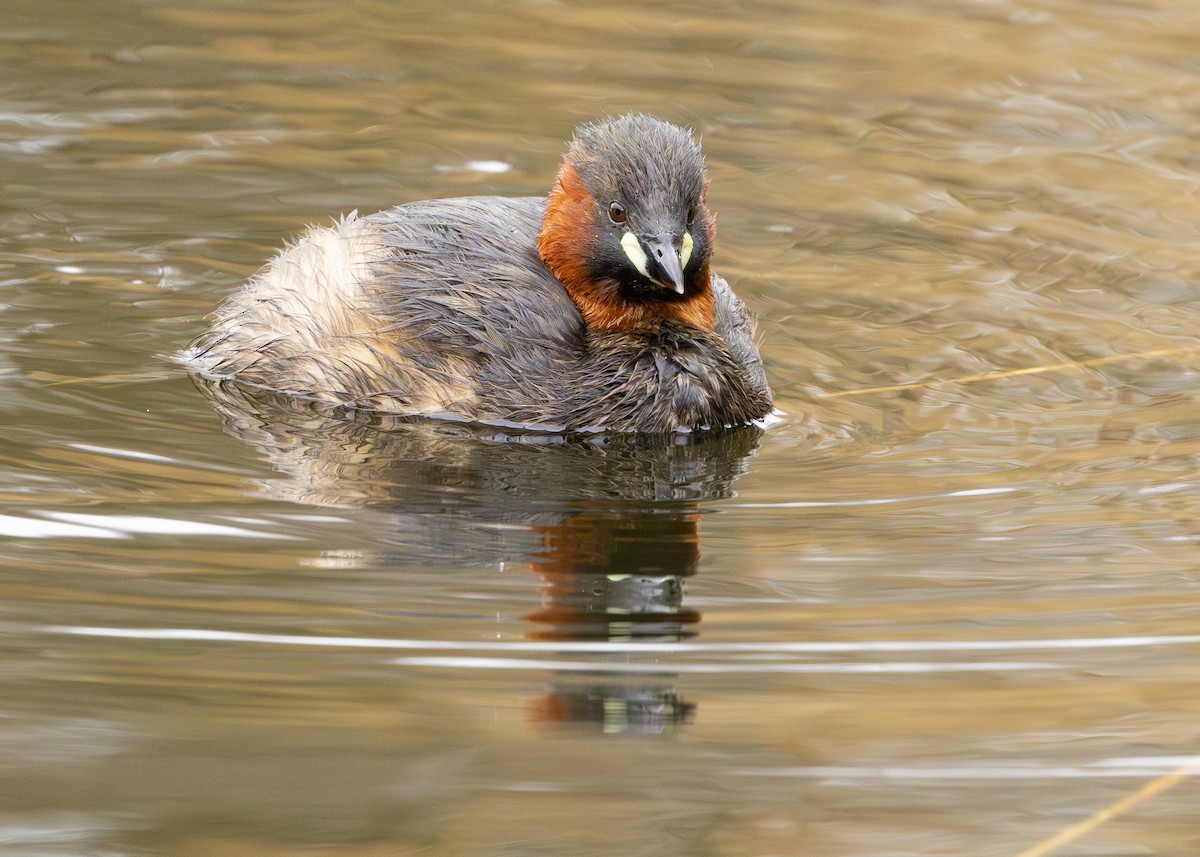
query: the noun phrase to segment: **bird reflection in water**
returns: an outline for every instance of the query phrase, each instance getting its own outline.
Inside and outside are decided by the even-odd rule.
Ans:
[[[398,566],[438,562],[462,567],[525,563],[542,580],[540,605],[528,612],[528,638],[543,641],[619,641],[627,643],[676,641],[695,635],[702,616],[684,604],[684,581],[699,569],[701,504],[727,496],[761,437],[757,427],[695,435],[606,437],[526,435],[476,426],[349,413],[271,393],[251,393],[241,388],[203,384],[229,432],[263,451],[282,477],[266,485],[273,497],[317,505],[385,507],[393,513],[394,531],[380,538],[388,545],[385,561]],[[658,733],[688,722],[696,706],[678,697],[675,674],[612,671],[610,653],[593,653],[598,670],[563,670],[531,710],[537,721],[584,724],[607,732]]]
[[[674,641],[693,635],[701,614],[683,605],[683,579],[696,573],[700,553],[698,519],[693,500],[679,508],[592,508],[567,517],[556,526],[543,528],[543,547],[534,556],[533,568],[542,578],[543,605],[526,616],[536,626],[527,636],[544,640],[579,640]],[[534,709],[538,720],[594,724],[609,732],[657,733],[689,721],[696,705],[681,699],[674,686],[676,675],[665,672],[649,675],[619,674],[560,674]]]

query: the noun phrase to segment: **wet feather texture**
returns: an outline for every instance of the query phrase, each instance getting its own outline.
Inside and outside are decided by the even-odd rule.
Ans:
[[[213,327],[195,341],[186,356],[201,377],[314,398],[327,403],[399,413],[517,424],[547,430],[666,432],[742,425],[766,415],[772,405],[748,312],[725,282],[709,270],[714,224],[704,205],[706,178],[698,147],[684,130],[644,117],[632,116],[579,129],[549,199],[482,197],[415,202],[362,218],[350,214],[330,228],[315,228],[281,253],[216,312]],[[675,259],[684,284],[677,289],[663,287],[667,275],[639,269],[621,249],[621,236],[636,229],[636,239],[679,250],[686,234],[691,256]],[[627,224],[609,220],[610,204],[617,196],[629,212]]]

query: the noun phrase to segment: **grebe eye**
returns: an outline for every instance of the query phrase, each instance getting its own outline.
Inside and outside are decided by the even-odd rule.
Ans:
[[[688,209],[686,222],[689,227],[693,225],[695,220],[696,214],[696,209],[694,205]]]
[[[609,207],[609,216],[611,221],[616,224],[622,224],[626,222],[627,218],[627,214],[624,207],[619,202],[612,202]]]

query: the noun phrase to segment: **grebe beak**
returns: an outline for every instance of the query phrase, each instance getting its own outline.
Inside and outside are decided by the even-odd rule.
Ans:
[[[621,243],[630,259],[642,274],[652,281],[681,295],[685,293],[683,266],[676,237],[669,234],[647,235],[635,236],[628,232]]]

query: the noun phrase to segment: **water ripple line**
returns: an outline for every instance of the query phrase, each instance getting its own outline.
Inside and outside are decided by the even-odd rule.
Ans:
[[[734,503],[729,508],[746,509],[768,509],[858,507],[878,506],[914,502],[926,502],[943,499],[1001,495],[1015,493],[1023,489],[1016,487],[993,487],[966,489],[934,494],[890,497],[880,497],[843,501],[830,501],[818,500],[754,503]]]
[[[1189,758],[1168,757],[1151,757],[1116,758],[1082,765],[1050,765],[1028,760],[1000,763],[985,761],[949,766],[829,766],[748,768],[735,771],[736,775],[757,778],[812,779],[842,782],[872,780],[923,782],[942,780],[969,782],[983,782],[1000,780],[1085,779],[1136,779],[1171,776],[1186,770],[1185,776],[1200,776],[1200,771]]]
[[[566,661],[513,658],[465,657],[407,657],[391,661],[392,665],[457,669],[532,670],[629,675],[634,674],[663,675],[696,674],[912,674],[1046,670],[1060,668],[1059,664],[1028,662],[940,662],[854,663],[850,664],[828,663],[720,664],[606,663],[587,661]]]
[[[49,634],[165,641],[214,642],[342,648],[518,652],[554,652],[716,654],[830,654],[933,652],[939,653],[1080,650],[1188,645],[1200,645],[1200,635],[1145,636],[1012,640],[973,640],[959,641],[911,640],[841,642],[805,641],[770,643],[704,642],[526,641],[498,642],[352,637],[328,637],[180,628],[132,628],[89,626],[40,626],[39,631]]]

